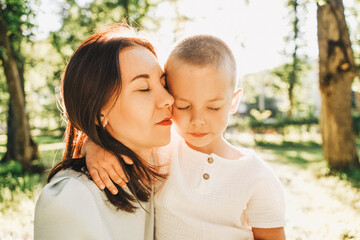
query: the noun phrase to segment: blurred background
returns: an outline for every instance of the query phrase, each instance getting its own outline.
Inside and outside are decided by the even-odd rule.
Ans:
[[[231,116],[225,138],[236,145],[254,148],[272,167],[283,183],[287,199],[287,239],[360,239],[360,170],[359,166],[360,140],[360,0],[259,0],[255,1],[243,0],[108,0],[0,0],[0,215],[0,239],[33,239],[33,215],[35,203],[45,183],[49,168],[61,159],[64,145],[62,138],[66,125],[60,111],[60,87],[61,75],[68,60],[77,46],[95,30],[112,23],[126,21],[137,29],[158,48],[160,62],[164,63],[175,42],[187,36],[195,34],[211,34],[219,37],[229,44],[236,57],[238,70],[238,85],[245,91],[237,113]]]

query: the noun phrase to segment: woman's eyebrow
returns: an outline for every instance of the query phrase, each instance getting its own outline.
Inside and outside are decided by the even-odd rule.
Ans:
[[[149,79],[150,78],[149,74],[141,74],[136,76],[129,82],[131,82],[137,79],[142,78]]]

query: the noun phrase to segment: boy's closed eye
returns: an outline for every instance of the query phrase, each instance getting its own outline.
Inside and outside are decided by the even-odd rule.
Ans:
[[[209,110],[217,111],[220,110],[221,107],[208,107]]]
[[[186,105],[188,106],[174,106],[179,110],[185,110],[190,109],[190,105]]]

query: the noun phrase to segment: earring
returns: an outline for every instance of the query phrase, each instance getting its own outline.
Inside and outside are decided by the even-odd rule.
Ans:
[[[107,124],[107,121],[106,119],[102,125],[102,126],[104,130]]]

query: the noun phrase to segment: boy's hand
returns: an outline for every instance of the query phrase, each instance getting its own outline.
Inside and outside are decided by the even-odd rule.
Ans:
[[[114,182],[123,188],[125,188],[128,181],[124,172],[116,156],[106,151],[89,139],[87,139],[84,144],[82,148],[81,153],[86,159],[86,164],[90,175],[97,186],[101,189],[107,188],[115,195],[119,192],[113,183]],[[133,164],[132,160],[127,157],[122,155],[122,157],[127,164]]]

